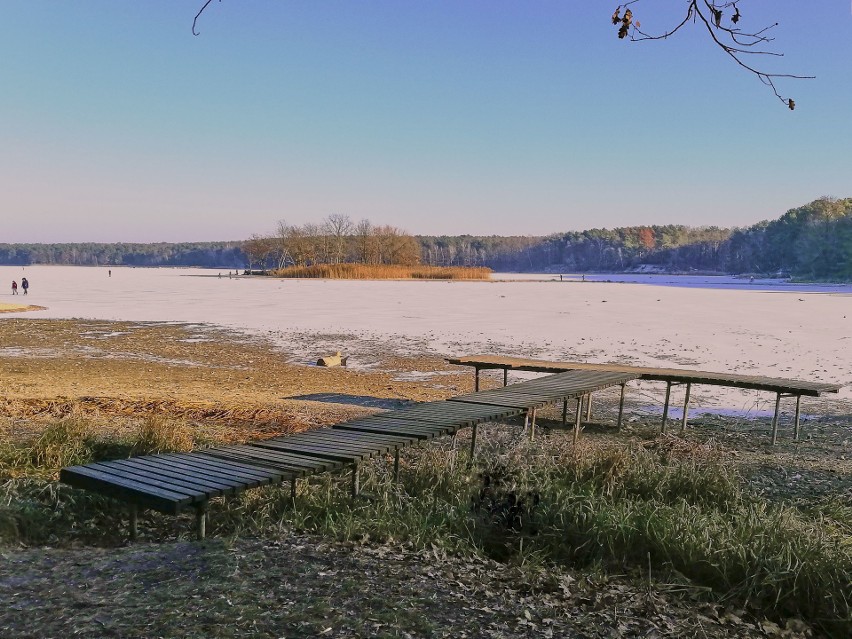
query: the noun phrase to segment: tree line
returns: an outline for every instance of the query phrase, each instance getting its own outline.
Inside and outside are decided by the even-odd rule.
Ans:
[[[852,281],[852,199],[823,198],[789,211],[777,219],[738,229],[676,225],[638,226],[559,233],[546,236],[413,236],[393,226],[374,225],[366,219],[356,223],[344,215],[331,215],[319,224],[291,225],[280,221],[274,234],[253,236],[245,241],[168,244],[91,243],[71,244],[0,244],[0,265],[50,264],[156,266],[195,266],[260,270],[319,264],[359,263],[374,265],[390,264],[444,266],[485,266],[498,271],[613,272],[651,268],[671,272],[704,272],[795,276],[803,278]]]

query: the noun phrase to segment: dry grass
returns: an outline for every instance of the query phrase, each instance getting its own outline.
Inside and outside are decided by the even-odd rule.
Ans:
[[[273,276],[285,278],[355,279],[419,279],[442,280],[487,280],[492,270],[484,267],[441,267],[419,266],[389,265],[370,265],[345,263],[343,264],[325,264],[302,267],[290,267],[272,272]]]

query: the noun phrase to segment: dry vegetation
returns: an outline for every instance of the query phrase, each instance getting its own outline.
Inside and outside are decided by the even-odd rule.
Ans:
[[[488,280],[492,269],[481,267],[443,267],[395,265],[377,265],[346,263],[339,264],[321,264],[309,266],[296,266],[272,271],[274,277],[293,278],[350,279],[417,279],[440,280]]]
[[[383,365],[368,372],[294,365],[273,345],[195,326],[66,321],[12,320],[0,322],[0,340],[13,349],[37,344],[26,357],[1,355],[0,448],[0,544],[5,545],[0,572],[0,636],[81,636],[495,637],[568,636],[847,637],[851,628],[852,512],[852,416],[843,405],[831,416],[806,422],[807,439],[770,448],[766,423],[707,417],[694,420],[686,437],[660,437],[653,418],[634,417],[619,434],[610,429],[615,397],[601,397],[599,418],[576,449],[558,425],[558,411],[544,412],[542,436],[529,443],[516,423],[483,427],[477,464],[468,466],[466,433],[404,452],[400,484],[393,483],[390,460],[379,459],[363,469],[364,499],[350,500],[346,475],[323,475],[301,482],[295,502],[286,489],[269,487],[211,503],[210,543],[195,544],[173,539],[190,535],[191,525],[151,512],[142,514],[140,543],[122,549],[125,511],[110,500],[55,483],[61,466],[166,450],[189,450],[217,442],[242,441],[320,426],[370,411],[361,400],[436,399],[470,390],[472,374],[452,371],[437,358],[399,359],[386,354]],[[441,385],[395,381],[393,370],[441,371]]]

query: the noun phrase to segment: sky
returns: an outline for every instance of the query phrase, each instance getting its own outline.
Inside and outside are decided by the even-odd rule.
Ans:
[[[667,41],[632,43],[619,40],[609,19],[616,4],[590,0],[301,0],[214,0],[198,20],[198,37],[191,33],[192,20],[204,0],[147,0],[143,2],[2,0],[0,20],[0,242],[128,242],[236,240],[274,231],[278,222],[315,223],[334,213],[396,226],[414,234],[538,235],[591,228],[661,224],[747,226],[823,196],[852,197],[852,7],[848,0],[766,0],[741,0],[742,29],[780,22],[768,47],[785,57],[751,57],[750,61],[769,71],[817,76],[812,80],[778,79],[779,92],[796,100],[792,113],[758,79],[735,65],[693,24]],[[683,3],[643,0],[632,7],[644,30],[661,31],[680,20]]]

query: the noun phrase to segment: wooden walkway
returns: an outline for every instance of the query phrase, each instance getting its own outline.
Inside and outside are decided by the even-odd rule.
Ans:
[[[772,443],[776,444],[781,398],[786,397],[796,397],[794,425],[794,438],[799,438],[800,404],[802,396],[818,397],[826,393],[837,393],[842,385],[760,376],[755,376],[682,369],[643,367],[608,364],[595,364],[568,361],[562,362],[490,355],[472,355],[446,359],[450,364],[475,367],[475,390],[479,390],[479,374],[481,370],[502,369],[504,387],[507,383],[507,375],[509,370],[549,373],[558,373],[567,371],[606,372],[633,374],[637,379],[667,382],[661,429],[666,432],[671,390],[672,386],[686,385],[681,430],[686,428],[691,387],[695,383],[776,392],[776,400],[772,426]],[[624,397],[622,393],[619,415],[620,426]],[[591,411],[591,402],[587,408]]]
[[[233,494],[262,485],[290,482],[294,497],[298,477],[347,468],[352,468],[352,495],[359,493],[358,464],[373,457],[394,454],[394,474],[398,477],[400,449],[441,436],[450,435],[465,427],[472,427],[471,459],[475,453],[477,424],[525,414],[530,436],[534,436],[536,410],[547,405],[563,401],[563,423],[566,419],[568,400],[577,399],[574,439],[579,435],[581,399],[592,392],[614,385],[624,386],[636,374],[605,371],[569,371],[490,391],[455,397],[449,400],[424,403],[297,434],[247,444],[212,447],[195,452],[151,455],[65,468],[60,471],[60,482],[125,501],[130,507],[130,538],[136,538],[138,508],[148,508],[175,515],[188,508],[195,509],[197,537],[205,537],[207,503],[211,498]]]

